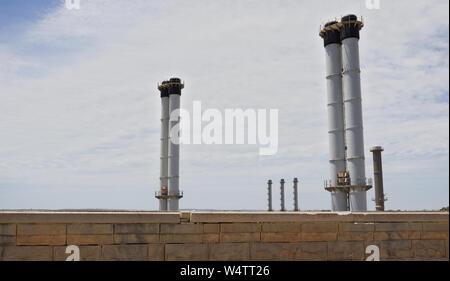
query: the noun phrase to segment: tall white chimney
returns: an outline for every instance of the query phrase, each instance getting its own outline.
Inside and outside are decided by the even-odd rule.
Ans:
[[[167,85],[170,81],[163,81],[161,85],[158,86],[158,90],[160,91],[161,101],[161,118],[160,157],[160,190],[155,197],[159,199],[159,211],[168,211],[168,153],[169,131],[169,94]]]
[[[342,64],[343,68],[342,75],[342,83],[344,104],[345,136],[347,147],[347,167],[350,178],[350,185],[349,198],[351,211],[367,211],[367,205],[366,192],[367,186],[365,172],[364,142],[363,133],[362,107],[361,94],[360,71],[359,52],[359,30],[363,27],[363,23],[354,15],[348,15],[341,18],[340,26],[340,32],[342,44]]]
[[[179,199],[183,197],[179,190],[179,146],[178,139],[179,135],[172,135],[174,126],[179,126],[180,119],[179,114],[174,116],[173,112],[180,109],[180,102],[181,90],[184,86],[184,85],[179,78],[171,78],[168,83],[169,105],[169,111],[171,115],[169,122],[169,146],[168,155],[169,159],[168,172],[169,177],[168,184],[168,192],[169,196],[168,205],[168,211],[179,211]]]
[[[346,171],[345,146],[344,115],[342,89],[342,68],[340,32],[336,21],[332,21],[327,23],[319,35],[324,39],[324,44],[326,55],[326,69],[327,91],[328,126],[330,165],[330,170],[331,186],[338,187],[338,173]],[[347,191],[335,188],[330,190],[332,203],[332,211],[347,211]]]

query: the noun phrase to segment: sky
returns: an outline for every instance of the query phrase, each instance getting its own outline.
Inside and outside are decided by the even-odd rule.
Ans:
[[[279,180],[286,179],[286,207],[293,209],[292,178],[299,177],[299,204],[301,210],[326,210],[331,208],[330,194],[323,189],[323,181],[329,178],[324,41],[318,36],[320,26],[330,20],[352,13],[362,16],[364,21],[360,44],[362,98],[367,177],[373,177],[371,146],[383,145],[384,188],[388,198],[385,209],[396,210],[438,209],[449,205],[449,6],[448,0],[380,1],[379,9],[368,9],[364,0],[320,0],[316,1],[280,0],[155,1],[137,0],[80,0],[80,9],[67,9],[63,0],[0,0],[0,209],[75,209],[80,208],[157,210],[158,203],[153,194],[159,189],[160,99],[156,84],[170,77],[179,77],[185,81],[181,102],[183,109],[192,110],[192,101],[201,101],[204,108],[278,109],[278,153],[270,156],[260,156],[256,145],[182,145],[180,155],[180,189],[185,193],[180,202],[180,209],[266,210],[267,205],[267,179],[274,180],[274,208],[279,209]],[[368,210],[375,210],[373,189],[368,192]]]

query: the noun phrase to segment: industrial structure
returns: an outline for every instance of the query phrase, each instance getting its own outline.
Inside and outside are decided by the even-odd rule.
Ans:
[[[366,191],[371,188],[371,183],[366,179],[365,172],[364,140],[363,133],[359,54],[359,33],[363,26],[363,22],[354,15],[348,15],[341,18],[340,22],[334,21],[328,22],[320,32],[320,36],[323,38],[326,55],[326,70],[328,105],[328,124],[330,161],[330,181],[326,182],[325,189],[331,192],[332,206],[332,211],[367,211]]]
[[[268,180],[268,211],[273,211],[272,204],[272,180]]]
[[[370,151],[373,153],[373,171],[374,175],[375,193],[375,197],[376,211],[384,211],[385,209],[384,202],[387,201],[387,200],[384,193],[383,181],[382,162],[381,152],[385,150],[380,146],[373,146]]]
[[[293,183],[293,199],[294,207],[293,211],[299,211],[298,194],[298,178],[294,178]],[[286,211],[285,204],[285,180],[281,178],[280,183],[280,211]],[[268,212],[273,211],[272,204],[272,180],[268,180],[267,185],[268,183],[268,193],[267,191],[268,199]]]
[[[173,78],[162,82],[158,87],[161,98],[161,132],[160,177],[160,189],[154,196],[159,199],[159,211],[179,211],[179,199],[183,197],[182,193],[179,189],[179,134],[173,134],[173,128],[178,127],[180,120],[178,111],[180,107],[180,102],[181,90],[185,87],[179,78]]]
[[[281,211],[285,211],[286,210],[285,207],[285,192],[284,187],[285,181],[286,180],[282,179],[280,181],[280,209]]]
[[[296,178],[295,177],[293,181],[294,199],[294,211],[299,211],[298,198],[298,179]]]
[[[326,55],[326,70],[329,148],[330,158],[330,180],[325,182],[325,189],[331,193],[331,211],[367,211],[367,205],[366,192],[372,187],[371,178],[366,180],[361,90],[359,52],[359,45],[360,31],[365,24],[355,15],[348,15],[341,18],[341,22],[335,21],[328,22],[322,29],[319,34],[323,39]],[[161,98],[161,122],[160,189],[155,195],[159,200],[159,211],[179,211],[179,200],[183,195],[179,188],[179,139],[178,131],[174,134],[173,129],[179,128],[180,119],[179,114],[181,90],[185,87],[179,78],[171,78],[158,85]],[[381,152],[377,149],[374,153],[374,165],[377,188],[377,210],[384,209],[384,198],[381,169]],[[285,181],[281,178],[280,185],[280,210],[285,212]],[[298,211],[298,179],[294,178],[294,211]],[[268,210],[272,212],[272,180],[268,181]]]

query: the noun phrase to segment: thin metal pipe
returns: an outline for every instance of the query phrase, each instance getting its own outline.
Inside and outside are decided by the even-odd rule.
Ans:
[[[272,180],[268,180],[268,211],[273,211],[272,204]]]
[[[293,184],[294,194],[294,211],[299,211],[298,200],[298,179],[296,178],[294,178],[293,182],[294,186]]]
[[[281,211],[285,211],[286,210],[285,207],[285,192],[284,188],[285,180],[283,179],[281,179],[280,184],[280,197]]]

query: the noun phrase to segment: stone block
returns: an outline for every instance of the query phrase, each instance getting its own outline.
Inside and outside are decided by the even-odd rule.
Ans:
[[[423,224],[423,231],[426,232],[449,232],[449,224],[448,222],[444,223],[443,222],[439,223],[435,223],[429,222],[431,223],[425,222]]]
[[[158,234],[159,232],[159,224],[148,224],[140,223],[138,224],[115,224],[114,227],[114,233],[117,234]]]
[[[261,237],[261,232],[256,232],[258,233],[220,233],[220,242],[224,243],[241,242],[256,242],[260,241]]]
[[[250,243],[250,260],[269,261],[285,261],[294,260],[295,255],[297,251],[301,251],[301,245],[298,243]]]
[[[221,233],[246,233],[257,232],[261,232],[261,224],[257,223],[233,223],[231,224],[221,224],[220,229]]]
[[[165,261],[208,261],[208,244],[201,244],[195,243],[197,244],[165,244]]]
[[[66,225],[64,224],[18,224],[17,227],[17,235],[66,235]]]
[[[407,231],[409,230],[409,226],[408,223],[395,222],[391,223],[387,222],[389,223],[375,223],[375,231],[380,232],[394,232]]]
[[[446,256],[446,248],[445,241],[443,240],[414,240],[412,241],[412,245],[414,252],[414,256],[415,258],[419,258],[423,260],[430,260],[438,258],[442,258]]]
[[[142,244],[155,243],[159,243],[159,234],[114,234],[114,244]]]
[[[449,233],[447,232],[427,232],[429,231],[421,233],[421,239],[428,240],[448,240],[449,238]]]
[[[324,232],[318,233],[312,233],[306,232],[308,233],[301,233],[301,241],[318,242],[334,241],[337,240],[337,232],[328,233]]]
[[[153,261],[164,261],[164,248],[165,248],[164,244],[149,244],[148,247],[148,260]]]
[[[380,246],[380,260],[392,260],[411,259],[414,255],[412,247],[412,243],[411,240],[400,240],[396,241],[392,240],[390,241],[381,241],[378,243]]]
[[[220,224],[210,224],[208,223],[203,225],[204,229],[203,228],[204,233],[219,233],[220,231]]]
[[[216,261],[244,261],[249,259],[249,243],[218,243],[209,245],[209,260]]]
[[[220,241],[220,234],[218,233],[206,233],[208,234],[203,234],[203,242],[206,243],[219,243]]]
[[[203,241],[203,234],[162,234],[164,233],[160,234],[160,242],[163,243],[202,243]]]
[[[339,232],[343,232],[341,233],[348,232],[372,232],[375,230],[375,226],[374,223],[339,223]]]
[[[297,245],[300,245],[300,248],[295,247],[296,252],[295,250],[294,260],[309,261],[323,261],[327,260],[327,249],[328,247],[327,242],[302,242]]]
[[[311,223],[305,223],[301,225],[301,232],[304,233],[330,233],[334,232],[337,233],[338,231],[338,224],[335,222],[313,222]]]
[[[16,245],[65,245],[66,243],[66,235],[54,235],[46,234],[48,235],[42,234],[44,235],[17,235]]]
[[[338,240],[347,241],[356,241],[373,240],[373,232],[369,231],[348,231],[346,232],[339,232],[338,235]]]
[[[204,228],[203,224],[161,224],[160,234],[165,234],[194,234],[198,234],[203,233]]]
[[[0,236],[15,236],[16,234],[16,225],[14,224],[0,224]]]
[[[291,233],[297,233],[301,231],[301,224],[299,223],[263,223],[262,226],[262,232],[277,233],[284,233],[282,232]]]
[[[0,246],[11,245],[16,245],[16,236],[4,235],[0,235]]]
[[[374,232],[374,237],[373,239],[377,241],[384,240],[407,240],[409,236],[409,235],[408,231],[391,231],[387,232]]]
[[[264,242],[297,242],[301,241],[301,234],[297,232],[298,233],[294,233],[280,232],[282,233],[276,232],[277,233],[262,232],[261,235],[261,241]]]
[[[328,260],[355,260],[359,261],[364,260],[365,254],[364,241],[336,241],[334,242],[328,242]]]
[[[149,248],[148,245],[102,245],[102,260],[113,261],[143,261],[149,259],[148,252]]]
[[[114,242],[113,235],[111,234],[102,234],[96,235],[94,234],[88,235],[70,234],[68,235],[67,236],[67,244],[70,245],[96,245],[113,244]]]
[[[190,219],[190,212],[180,212],[180,220],[187,221],[191,220]]]
[[[298,243],[250,243],[250,260],[260,260],[283,261],[301,260],[306,261],[323,261],[327,259],[327,242],[302,242]]]
[[[5,246],[0,248],[0,260],[7,261],[52,261],[52,246]]]
[[[97,234],[95,235],[108,234],[113,234],[113,225],[111,224],[100,224],[88,223],[86,224],[71,224],[67,225],[67,234],[75,234],[79,235],[84,234],[90,235]]]

